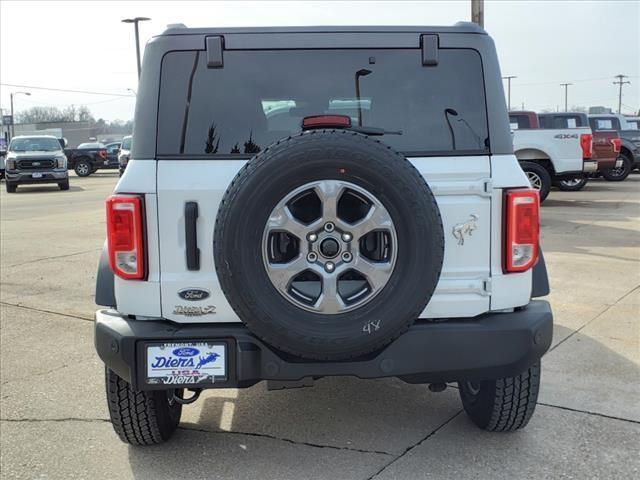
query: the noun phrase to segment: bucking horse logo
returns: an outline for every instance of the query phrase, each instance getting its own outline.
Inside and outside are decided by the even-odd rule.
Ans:
[[[205,365],[214,362],[220,355],[216,353],[211,353],[204,357],[200,356],[199,357],[199,361],[196,367],[196,370],[199,369]]]
[[[463,223],[458,224],[453,227],[452,232],[453,236],[458,240],[458,245],[464,245],[464,238],[467,233],[470,237],[473,231],[477,228],[476,222],[478,221],[479,217],[474,214],[470,214],[471,218],[467,221]]]

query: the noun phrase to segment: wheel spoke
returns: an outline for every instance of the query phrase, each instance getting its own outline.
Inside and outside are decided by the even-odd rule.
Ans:
[[[322,292],[315,304],[314,307],[323,313],[336,313],[344,309],[345,305],[338,291],[337,279],[338,275],[334,274],[322,275]]]
[[[343,185],[340,182],[328,180],[319,182],[314,189],[322,204],[322,216],[324,222],[330,221],[334,222],[338,219],[337,214],[337,203],[344,189]]]
[[[377,291],[385,285],[389,277],[392,270],[392,264],[389,262],[372,262],[361,255],[357,255],[355,263],[354,261],[353,269],[361,274],[365,277],[373,291]]]
[[[393,225],[392,219],[386,209],[380,205],[372,205],[367,214],[364,218],[353,225],[349,226],[349,230],[353,235],[356,241],[360,239],[360,238],[374,230],[389,230]]]
[[[304,240],[306,233],[309,229],[309,227],[300,222],[294,217],[289,209],[285,204],[272,212],[267,223],[267,229],[270,231],[285,231],[294,235],[300,239]]]
[[[268,264],[267,267],[270,278],[275,287],[286,293],[291,282],[294,278],[308,267],[308,263],[303,255],[299,255],[298,257],[287,263],[281,264]]]

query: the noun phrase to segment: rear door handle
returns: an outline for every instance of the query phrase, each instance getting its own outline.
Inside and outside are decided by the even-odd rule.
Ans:
[[[187,270],[199,270],[200,266],[200,252],[197,243],[197,230],[198,204],[195,202],[187,202],[185,205],[185,232],[186,254]]]

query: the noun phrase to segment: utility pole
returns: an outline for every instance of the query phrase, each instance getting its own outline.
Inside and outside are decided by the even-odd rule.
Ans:
[[[477,24],[484,29],[484,0],[471,0],[471,21]]]
[[[565,106],[564,111],[567,112],[568,110],[568,86],[573,85],[572,83],[562,83],[561,86],[564,86],[565,92]]]
[[[11,137],[12,139],[15,135],[15,129],[14,124],[15,126],[14,111],[14,103],[13,99],[14,95],[25,94],[23,95],[29,96],[32,94],[29,92],[24,92],[20,91],[22,92],[14,92],[10,93],[10,98],[11,120]]]
[[[624,81],[624,78],[628,78],[628,76],[626,75],[621,74],[614,76],[619,80],[617,81],[612,83],[615,85],[619,85],[619,95],[618,110],[618,114],[622,113],[621,112],[621,108],[622,102],[621,103],[622,95],[622,86],[625,84],[629,84],[632,82],[628,81]]]
[[[510,76],[502,77],[503,80],[506,79],[508,83],[508,109],[510,112],[511,108],[511,81],[513,78],[517,78],[517,76],[512,76],[514,75]]]
[[[151,18],[143,17],[134,17],[136,18],[124,19],[121,21],[124,23],[133,23],[135,30],[135,38],[137,59],[137,63],[138,79],[140,78],[141,72],[141,60],[140,55],[139,34],[138,23],[142,21],[147,21]]]

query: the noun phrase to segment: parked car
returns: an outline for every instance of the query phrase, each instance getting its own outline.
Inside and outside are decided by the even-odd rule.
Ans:
[[[7,153],[5,149],[1,149],[3,150],[0,150],[0,179],[3,179],[5,176],[5,161],[6,155]]]
[[[597,171],[586,174],[578,175],[571,179],[565,179],[555,183],[556,186],[562,190],[569,191],[576,191],[582,189],[586,184],[589,177],[602,175],[606,177],[612,169],[622,167],[622,161],[619,157],[621,145],[621,141],[616,130],[592,130],[593,140],[592,144],[593,146],[592,158],[587,161],[597,161]],[[554,113],[542,113],[538,115],[541,128],[545,128],[549,129],[560,128],[591,127],[586,113],[578,112],[558,112]]]
[[[58,184],[60,190],[69,190],[69,180],[67,166],[67,159],[57,138],[53,136],[41,135],[43,136],[14,136],[9,145],[5,162],[6,189],[7,193],[14,193],[19,185],[32,184],[54,183]]]
[[[204,388],[246,388],[266,379],[269,390],[311,386],[315,379],[343,374],[365,378],[395,377],[439,391],[457,381],[464,410],[481,429],[507,432],[524,427],[534,412],[540,384],[540,358],[551,344],[553,325],[549,303],[533,298],[549,294],[547,276],[539,246],[539,198],[514,156],[498,60],[493,40],[476,24],[459,23],[451,27],[339,27],[191,29],[173,27],[147,44],[135,112],[136,137],[128,169],[107,201],[107,242],[97,274],[96,302],[106,308],[96,312],[95,347],[106,368],[106,397],[112,425],[122,441],[141,446],[166,441],[178,426],[183,405],[195,401]],[[562,140],[543,130],[538,140],[564,170],[581,169],[580,130],[571,129]],[[283,122],[269,124],[263,101],[289,100],[302,120],[282,131]],[[326,113],[335,98],[356,102],[357,116]],[[371,100],[367,119],[360,110],[359,93]]]
[[[105,144],[105,148],[107,153],[107,164],[100,168],[107,169],[114,169],[119,168],[118,157],[120,150],[122,142],[114,142]]]
[[[121,176],[123,174],[130,158],[130,153],[132,145],[132,136],[125,136],[122,141],[121,149],[118,155],[119,171]]]
[[[622,165],[602,174],[609,181],[622,181],[627,178],[631,171],[640,167],[640,131],[634,128],[636,123],[627,123],[627,119],[624,115],[616,114],[592,114],[588,116],[591,127],[593,131],[609,130],[616,130],[620,137],[621,143],[620,154],[619,156],[622,161]]]
[[[509,119],[512,130],[514,152],[533,187],[539,190],[541,202],[545,200],[554,184],[558,185],[564,181],[571,181],[577,177],[582,178],[588,173],[597,171],[597,161],[592,159],[592,135],[590,127],[580,127],[545,129],[533,127],[525,128],[515,128],[527,121],[529,125],[540,125],[540,120],[532,120],[539,116],[534,112],[510,112]]]
[[[68,168],[74,170],[79,177],[87,177],[99,169],[104,168],[109,166],[109,161],[107,158],[107,151],[105,147],[102,143],[92,142],[94,143],[82,143],[77,148],[71,149],[65,149],[65,153],[68,159]]]

